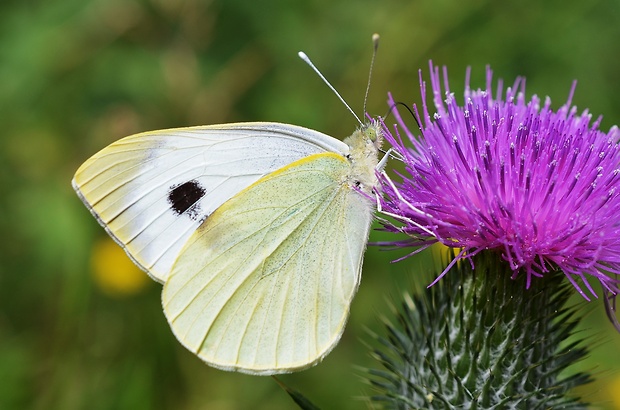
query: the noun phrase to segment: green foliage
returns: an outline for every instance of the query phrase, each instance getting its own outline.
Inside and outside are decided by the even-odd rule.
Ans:
[[[413,408],[438,409],[545,409],[549,408],[582,409],[585,405],[569,394],[573,388],[591,382],[590,374],[566,370],[588,354],[582,339],[567,341],[574,333],[581,316],[582,304],[567,308],[567,302],[573,289],[560,272],[552,272],[546,278],[533,281],[530,289],[525,290],[525,275],[512,281],[507,264],[486,253],[475,258],[475,271],[468,262],[458,263],[438,284],[412,297],[406,293],[400,309],[394,311],[395,318],[385,320],[386,336],[375,336],[379,346],[373,351],[384,370],[369,370],[371,384],[379,391],[372,399],[384,404],[386,408],[408,409]]]

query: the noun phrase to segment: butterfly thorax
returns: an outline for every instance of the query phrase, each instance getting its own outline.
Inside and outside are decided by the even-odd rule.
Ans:
[[[371,194],[374,188],[378,187],[378,181],[375,172],[378,162],[378,152],[383,140],[383,132],[379,123],[374,121],[365,125],[343,141],[350,147],[350,152],[348,158],[351,164],[351,171],[347,178],[347,183],[367,194]]]

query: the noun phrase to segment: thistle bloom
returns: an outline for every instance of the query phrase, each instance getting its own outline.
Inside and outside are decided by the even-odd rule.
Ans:
[[[535,95],[526,101],[524,79],[519,78],[502,94],[502,82],[498,83],[496,95],[492,95],[492,71],[487,67],[486,89],[471,90],[469,86],[469,70],[466,77],[465,106],[460,106],[449,89],[447,70],[443,69],[443,87],[439,69],[431,64],[431,83],[436,113],[431,117],[425,100],[426,90],[420,73],[422,96],[422,118],[414,105],[415,114],[422,136],[417,139],[396,111],[397,126],[386,137],[405,163],[405,172],[398,176],[403,180],[395,183],[384,173],[382,177],[384,196],[381,200],[382,211],[398,221],[386,225],[388,229],[404,232],[412,237],[411,241],[398,242],[399,245],[426,245],[438,241],[448,246],[462,249],[454,261],[488,251],[498,252],[508,264],[513,276],[527,274],[527,287],[535,279],[559,268],[584,298],[597,295],[586,277],[594,277],[602,285],[608,313],[620,330],[609,304],[620,291],[617,276],[620,270],[620,130],[614,126],[606,133],[598,129],[601,117],[592,122],[592,116],[586,111],[580,114],[571,105],[574,83],[567,102],[556,111],[552,111],[549,97],[542,101]],[[390,106],[395,104],[390,95]]]

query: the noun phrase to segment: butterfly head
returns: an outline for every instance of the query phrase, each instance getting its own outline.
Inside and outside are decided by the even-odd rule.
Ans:
[[[374,188],[378,187],[378,181],[375,172],[378,162],[378,152],[383,141],[383,132],[380,122],[373,120],[354,132],[354,133],[343,141],[351,148],[347,159],[351,162],[351,172],[348,178],[348,183],[365,193],[371,194]]]

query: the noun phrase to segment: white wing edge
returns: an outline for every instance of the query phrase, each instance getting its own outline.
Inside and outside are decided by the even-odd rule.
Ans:
[[[73,178],[71,182],[73,188],[77,194],[80,199],[92,215],[97,221],[105,230],[108,235],[124,250],[126,254],[134,264],[149,275],[149,277],[159,283],[163,284],[162,280],[155,276],[145,267],[134,258],[129,251],[125,246],[122,241],[117,238],[115,234],[111,231],[97,213],[90,205],[83,195],[79,187],[74,178]]]

